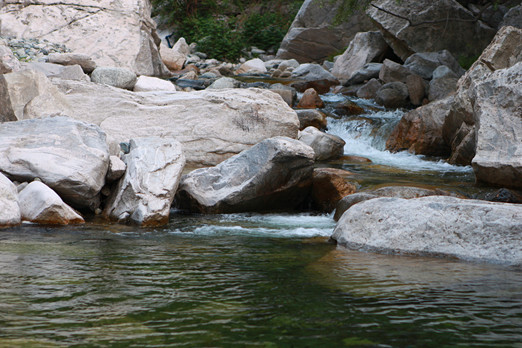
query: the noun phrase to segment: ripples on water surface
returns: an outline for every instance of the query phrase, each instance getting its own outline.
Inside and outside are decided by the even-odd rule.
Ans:
[[[105,346],[159,347],[164,346],[219,347],[242,346],[282,347],[387,346],[516,346],[522,339],[522,273],[499,266],[473,264],[448,260],[380,255],[348,251],[328,243],[326,236],[331,233],[334,224],[330,216],[237,214],[228,216],[174,216],[167,228],[138,230],[130,227],[89,224],[85,226],[50,229],[28,225],[0,231],[0,347]]]

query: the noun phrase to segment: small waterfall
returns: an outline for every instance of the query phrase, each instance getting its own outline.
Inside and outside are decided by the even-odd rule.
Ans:
[[[346,142],[345,149],[345,155],[354,155],[369,158],[374,163],[414,171],[467,172],[472,170],[470,166],[465,167],[452,165],[442,160],[432,160],[420,155],[415,155],[405,151],[396,153],[391,153],[385,149],[385,143],[389,136],[404,114],[403,110],[386,110],[369,100],[357,99],[339,95],[326,95],[322,98],[327,104],[326,113],[335,114],[334,108],[335,104],[348,99],[363,107],[367,112],[361,115],[337,117],[328,117],[328,133],[339,136]]]

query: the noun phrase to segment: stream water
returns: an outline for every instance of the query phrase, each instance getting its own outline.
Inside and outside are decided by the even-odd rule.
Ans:
[[[508,267],[446,259],[381,255],[347,250],[327,242],[335,224],[331,215],[301,214],[266,214],[186,215],[174,211],[167,226],[154,229],[115,225],[93,220],[82,226],[51,228],[28,224],[0,231],[0,347],[104,347],[156,347],[175,346],[198,347],[451,347],[455,346],[522,347],[522,271]],[[350,170],[355,174],[353,179],[362,190],[386,184],[411,184],[442,188],[473,196],[481,196],[489,188],[475,187],[471,168],[450,165],[438,159],[424,158],[405,153],[391,154],[384,150],[384,139],[401,117],[403,112],[381,110],[370,102],[355,100],[370,109],[365,115],[337,118],[332,111],[333,106],[346,97],[326,95],[330,132],[342,136],[347,142],[344,153],[370,158],[372,163],[337,161],[327,165]]]

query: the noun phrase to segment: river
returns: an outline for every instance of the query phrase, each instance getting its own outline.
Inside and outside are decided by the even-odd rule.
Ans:
[[[522,271],[503,266],[467,262],[449,259],[383,255],[347,250],[327,242],[335,224],[331,215],[303,214],[262,214],[188,215],[173,210],[169,225],[161,228],[147,229],[109,224],[93,219],[84,225],[53,228],[28,224],[0,231],[0,347],[159,347],[174,346],[197,347],[446,347],[452,346],[522,347]],[[328,165],[353,171],[354,181],[361,190],[387,184],[412,184],[440,188],[477,197],[492,189],[475,186],[471,168],[447,165],[444,161],[404,153],[392,154],[384,150],[384,140],[403,114],[401,110],[381,110],[367,101],[354,100],[368,107],[368,113],[354,117],[335,117],[331,108],[346,97],[325,95],[326,109],[333,117],[329,118],[329,131],[346,139],[345,154],[368,157],[372,163],[334,161]]]

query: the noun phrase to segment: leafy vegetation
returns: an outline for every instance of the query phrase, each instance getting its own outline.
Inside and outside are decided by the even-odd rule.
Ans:
[[[196,42],[199,50],[214,58],[231,61],[237,60],[245,50],[252,46],[265,50],[276,51],[301,5],[304,0],[293,0],[289,1],[277,0],[260,1],[234,0],[153,0],[153,15],[159,15],[163,22],[176,27],[175,38],[183,37],[189,42]]]

